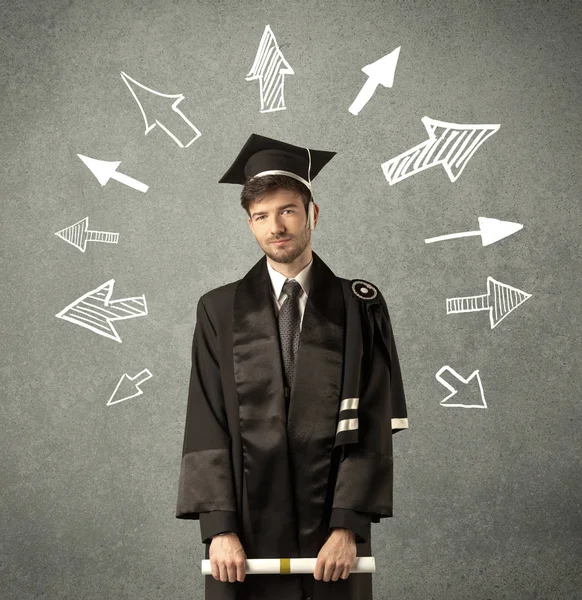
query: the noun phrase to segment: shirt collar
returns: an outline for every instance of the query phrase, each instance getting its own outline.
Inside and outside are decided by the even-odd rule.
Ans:
[[[283,285],[288,278],[274,269],[267,260],[267,266],[271,281],[273,291],[277,300],[281,294]],[[311,269],[313,262],[313,257],[310,262],[302,271],[292,278],[300,284],[304,292],[308,295],[311,281]]]

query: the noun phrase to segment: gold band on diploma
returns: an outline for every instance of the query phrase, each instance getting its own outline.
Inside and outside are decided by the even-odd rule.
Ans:
[[[288,558],[281,558],[280,561],[280,574],[290,574],[290,559]]]

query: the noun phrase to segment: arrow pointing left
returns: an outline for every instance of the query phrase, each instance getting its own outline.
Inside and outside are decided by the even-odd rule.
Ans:
[[[118,342],[122,343],[120,336],[112,325],[113,321],[127,319],[147,315],[147,308],[145,296],[111,300],[115,280],[111,279],[97,288],[88,292],[67,306],[54,316],[81,326]]]
[[[55,233],[59,237],[79,249],[80,251],[85,252],[87,242],[101,242],[118,244],[119,233],[94,230],[88,230],[88,217],[85,218]]]
[[[131,177],[116,171],[117,167],[120,165],[120,161],[107,161],[96,159],[79,154],[77,155],[93,173],[103,188],[111,178],[137,190],[145,193],[149,188],[149,186]]]

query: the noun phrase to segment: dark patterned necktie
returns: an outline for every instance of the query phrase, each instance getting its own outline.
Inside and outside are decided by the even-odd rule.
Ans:
[[[282,289],[288,296],[283,303],[279,312],[278,317],[279,334],[284,368],[287,385],[286,396],[287,404],[289,400],[290,388],[293,386],[295,366],[300,334],[300,313],[298,297],[302,289],[300,284],[294,280],[287,279]]]

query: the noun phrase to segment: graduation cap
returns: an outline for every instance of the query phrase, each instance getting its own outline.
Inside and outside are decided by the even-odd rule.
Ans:
[[[248,139],[231,166],[218,182],[221,183],[231,183],[243,185],[249,179],[273,174],[286,175],[301,182],[312,192],[311,181],[337,152],[315,150],[290,144],[253,133]],[[308,224],[310,229],[314,229],[313,210],[313,194],[309,203]]]

